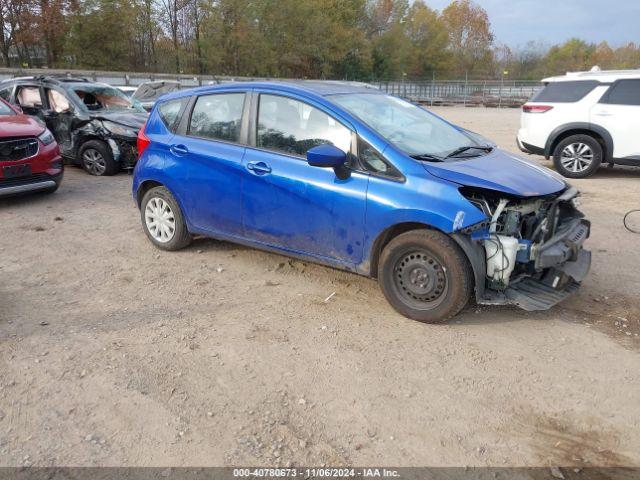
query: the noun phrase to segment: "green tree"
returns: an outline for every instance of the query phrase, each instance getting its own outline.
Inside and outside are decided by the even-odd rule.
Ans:
[[[449,57],[447,50],[449,39],[445,24],[437,12],[426,6],[422,0],[416,0],[410,9],[407,16],[406,27],[407,36],[411,46],[408,63],[408,73],[412,76],[429,76],[434,72],[444,72],[450,70]]]
[[[130,0],[85,0],[80,8],[69,19],[69,33],[65,46],[65,53],[71,57],[72,65],[80,67],[110,70],[127,70],[135,61],[135,55],[131,48],[134,43],[135,21],[136,16],[134,6]]]
[[[587,70],[592,67],[592,57],[596,50],[595,46],[577,38],[573,38],[561,45],[552,47],[547,54],[545,61],[547,73],[552,74],[562,74],[568,71],[578,71]]]

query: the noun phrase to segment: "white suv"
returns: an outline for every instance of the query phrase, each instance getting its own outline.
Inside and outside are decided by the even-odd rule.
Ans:
[[[602,163],[630,165],[640,165],[640,70],[622,71],[597,71],[568,73],[564,76],[552,77],[543,80],[545,87],[522,107],[521,126],[516,139],[519,147],[523,152],[544,155],[546,159],[553,157],[555,167],[564,177],[583,178],[594,173]]]

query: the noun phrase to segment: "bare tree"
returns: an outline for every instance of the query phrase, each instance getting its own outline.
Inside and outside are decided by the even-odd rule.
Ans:
[[[157,0],[158,5],[162,18],[166,22],[173,45],[175,57],[175,63],[176,73],[180,73],[181,69],[179,46],[179,35],[181,14],[190,1],[188,0]]]

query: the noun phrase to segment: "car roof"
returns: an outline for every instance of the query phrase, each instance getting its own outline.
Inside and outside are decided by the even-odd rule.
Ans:
[[[607,70],[596,70],[579,72],[568,72],[562,76],[549,77],[542,80],[543,83],[571,81],[581,81],[586,80],[597,81],[603,83],[609,83],[621,79],[640,79],[640,69],[630,70]]]
[[[365,83],[342,81],[296,80],[275,80],[273,81],[245,81],[227,82],[174,92],[164,96],[163,99],[177,98],[191,95],[194,93],[202,93],[213,92],[219,90],[260,88],[283,91],[284,92],[314,94],[318,96],[327,96],[339,94],[370,93],[383,93],[378,89]]]

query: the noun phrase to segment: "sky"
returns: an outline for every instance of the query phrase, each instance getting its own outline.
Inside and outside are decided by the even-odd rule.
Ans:
[[[640,44],[640,0],[474,0],[487,11],[497,41],[512,47],[524,46],[527,42],[532,40],[547,45],[552,45],[576,37],[595,43],[605,40],[613,46],[618,46],[633,41]],[[452,0],[424,0],[429,7],[441,10],[449,4]]]

